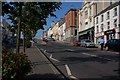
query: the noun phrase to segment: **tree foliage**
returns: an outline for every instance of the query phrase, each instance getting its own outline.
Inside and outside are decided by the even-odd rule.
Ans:
[[[32,32],[35,35],[37,32],[37,30],[41,29],[45,29],[44,28],[43,26],[47,24],[46,19],[46,17],[47,19],[49,15],[53,17],[57,17],[56,16],[54,13],[54,10],[55,12],[58,8],[58,11],[61,7],[59,6],[61,6],[61,2],[22,2],[22,19],[21,17],[22,21],[21,19],[22,24],[21,29],[22,31],[24,27],[26,31],[30,33]],[[20,3],[18,2],[3,2],[2,5],[2,11],[3,9],[2,13],[3,17],[6,13],[8,15],[8,19],[10,19],[14,25],[18,24],[18,17],[20,16],[19,13],[19,9]],[[27,33],[26,34],[27,36]]]

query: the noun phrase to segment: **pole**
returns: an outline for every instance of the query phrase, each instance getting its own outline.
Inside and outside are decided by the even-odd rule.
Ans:
[[[79,9],[77,9],[77,42],[79,39],[79,17],[80,13],[79,15]]]

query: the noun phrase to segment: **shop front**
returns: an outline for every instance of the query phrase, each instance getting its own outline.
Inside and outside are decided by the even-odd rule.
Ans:
[[[94,28],[93,27],[88,29],[87,29],[83,31],[79,32],[78,36],[79,40],[84,39],[88,39],[92,41],[94,41]]]
[[[110,29],[112,30],[108,30],[104,32],[104,35],[106,35],[106,41],[111,39],[115,39],[115,33],[116,33],[115,29]]]
[[[98,32],[100,33],[96,33],[94,38],[95,38],[94,42],[96,43],[94,44],[99,44],[99,40],[103,37],[104,39],[104,32]]]

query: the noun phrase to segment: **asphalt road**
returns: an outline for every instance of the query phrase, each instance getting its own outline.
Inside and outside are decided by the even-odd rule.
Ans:
[[[46,44],[37,44],[37,45],[39,48],[40,49],[44,51],[44,52],[55,64],[66,76],[71,78],[74,79],[101,79],[99,80],[106,79],[113,79],[117,78],[118,74],[118,70],[119,56],[118,58],[119,53],[118,52],[106,51],[101,51],[100,49],[96,48],[91,48],[77,47],[70,45],[66,43],[56,42],[52,41],[54,42],[49,42]]]

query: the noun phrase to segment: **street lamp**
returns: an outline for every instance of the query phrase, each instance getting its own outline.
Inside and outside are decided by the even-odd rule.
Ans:
[[[79,28],[79,17],[80,13],[79,10],[81,9],[77,9],[77,23],[76,21],[77,25],[77,42],[79,39],[79,32],[78,34]]]

